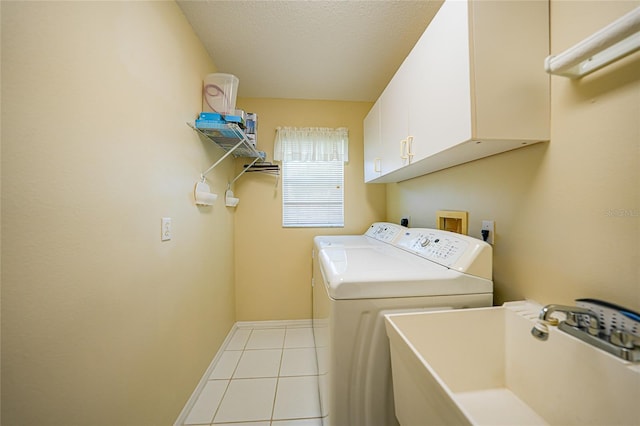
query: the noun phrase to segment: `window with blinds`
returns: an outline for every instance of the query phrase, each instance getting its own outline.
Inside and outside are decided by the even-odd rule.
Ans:
[[[344,164],[343,160],[315,161],[311,162],[305,161],[283,160],[282,168],[283,227],[344,227]]]
[[[283,227],[344,227],[344,163],[348,161],[348,128],[335,128],[307,127],[303,128],[289,127],[277,127],[274,145],[274,159],[282,163],[282,181]]]

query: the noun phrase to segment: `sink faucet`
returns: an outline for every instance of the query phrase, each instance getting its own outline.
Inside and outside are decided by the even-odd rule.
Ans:
[[[640,362],[640,337],[627,329],[619,329],[613,328],[601,330],[601,322],[598,316],[594,311],[580,307],[551,304],[541,308],[539,317],[531,331],[532,336],[542,341],[547,341],[549,334],[548,326],[558,326],[558,329],[588,344],[605,351],[626,361],[635,362]],[[550,316],[555,312],[562,312],[566,314],[566,318],[563,322]],[[589,316],[589,322],[588,327],[584,327],[580,320],[582,316]],[[605,328],[607,327],[606,315],[603,320]],[[630,319],[639,323],[634,317]]]
[[[579,316],[586,315],[590,317],[588,332],[593,336],[598,336],[600,331],[599,319],[596,313],[588,309],[572,306],[554,304],[550,304],[543,307],[540,312],[539,319],[531,330],[531,334],[536,338],[543,341],[548,340],[548,325],[557,325],[559,320],[550,317],[553,312],[562,312],[566,314],[566,318],[565,323],[573,327],[579,327]]]

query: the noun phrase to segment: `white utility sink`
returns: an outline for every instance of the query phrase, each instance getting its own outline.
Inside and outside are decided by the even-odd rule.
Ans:
[[[390,342],[396,415],[403,426],[476,424],[481,425],[640,425],[640,365],[619,359],[551,326],[548,340],[543,342],[531,337],[530,330],[536,321],[541,306],[531,302],[510,302],[501,307],[390,315],[386,316],[386,327]]]

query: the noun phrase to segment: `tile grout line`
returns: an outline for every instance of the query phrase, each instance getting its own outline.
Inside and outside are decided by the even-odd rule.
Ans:
[[[238,358],[238,362],[236,362],[236,366],[234,367],[228,382],[226,387],[225,387],[217,407],[216,408],[213,413],[213,417],[211,419],[211,424],[213,425],[215,421],[221,406],[222,406],[222,401],[224,401],[224,397],[226,396],[234,376],[235,375],[243,355],[244,355],[244,349],[247,345],[247,343],[251,337],[251,335],[253,332],[253,328],[252,328],[246,341],[242,347],[242,353],[240,354],[240,358]],[[228,351],[225,346],[223,353]]]
[[[211,419],[211,424],[213,424],[215,420],[216,415],[217,415],[223,400],[225,396],[226,395],[231,383],[231,379],[229,379],[226,386],[224,391],[219,401]]]
[[[276,421],[283,421],[308,420],[317,418],[319,419],[323,418],[321,416],[317,417],[299,417],[282,419],[278,419],[274,418],[275,412],[275,403],[277,399],[277,395],[281,378],[308,377],[315,377],[319,380],[319,374],[300,374],[289,376],[281,376],[283,366],[284,358],[284,351],[288,349],[308,349],[304,346],[300,346],[286,347],[286,342],[287,332],[290,328],[288,326],[285,331],[285,339],[284,337],[282,352],[280,365],[278,373],[276,390],[276,394],[274,398],[274,405],[272,411],[271,421],[270,426]],[[301,328],[303,327],[291,327],[291,329]],[[314,355],[315,358],[315,352]]]
[[[280,380],[280,374],[282,370],[283,361],[284,357],[284,350],[286,339],[286,326],[285,331],[282,343],[280,359],[276,380],[276,386],[271,413],[270,420],[270,425],[272,425],[274,420],[276,402],[277,400],[279,386]]]
[[[244,354],[246,346],[253,332],[253,327],[249,330],[251,330],[243,346],[242,352],[231,374],[224,391],[222,396],[219,401],[215,410],[214,409],[214,414],[211,420],[211,425],[214,425],[215,419],[219,411],[223,401],[228,391],[235,374],[242,358]],[[223,353],[227,351],[226,347]]]

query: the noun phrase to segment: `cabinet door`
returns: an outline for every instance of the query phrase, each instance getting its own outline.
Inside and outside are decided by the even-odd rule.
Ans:
[[[379,99],[373,106],[364,120],[364,179],[367,183],[381,175],[381,168],[382,154],[381,150],[380,105],[381,103]]]
[[[411,161],[414,162],[444,150],[460,142],[471,138],[471,84],[469,42],[469,9],[466,1],[446,1],[442,6],[419,40],[411,53],[411,64],[409,76],[412,88],[409,100],[409,127],[408,134],[413,137],[410,144],[411,152]]]
[[[381,131],[382,157],[381,166],[383,175],[396,170],[408,164],[408,149],[406,140],[408,135],[408,102],[410,83],[406,78],[407,70],[403,63],[390,82],[380,97]]]

